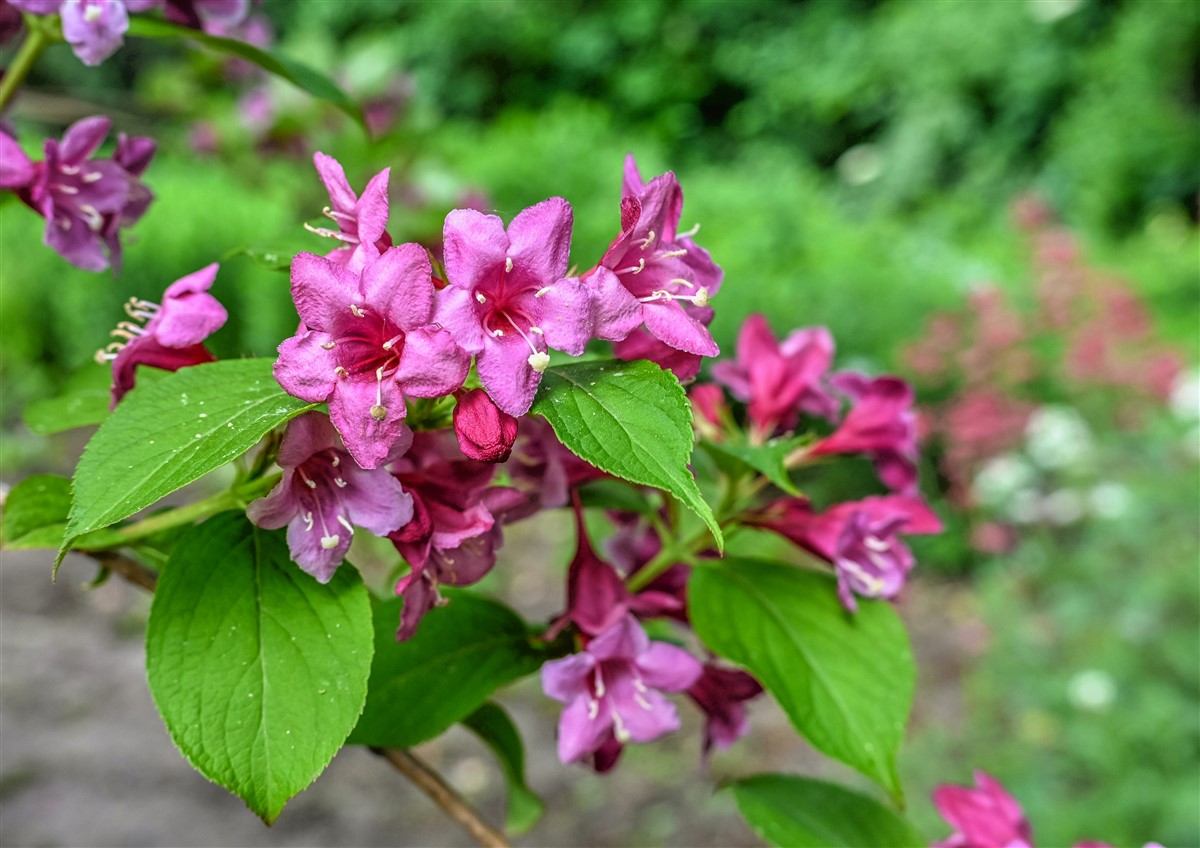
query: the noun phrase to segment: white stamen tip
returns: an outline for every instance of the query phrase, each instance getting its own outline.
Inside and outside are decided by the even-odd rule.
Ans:
[[[347,486],[347,482],[343,478],[339,477],[335,477],[334,480],[335,485],[339,488],[344,488]]]
[[[365,317],[365,312],[357,305],[352,303],[349,308],[353,315],[360,318]]]
[[[535,298],[539,298],[549,291],[551,287],[549,285],[538,290],[535,294]]]
[[[86,8],[83,16],[85,21],[90,23],[99,19],[103,14],[103,7],[96,5],[91,5]]]
[[[386,419],[387,415],[387,411],[385,407],[380,404],[373,404],[370,409],[370,414],[371,418],[377,421],[382,421]]]
[[[546,370],[550,363],[550,357],[544,352],[534,352],[528,358],[528,362],[531,368],[538,373],[542,373]]]
[[[98,171],[84,173],[81,178],[84,183],[90,184],[98,181],[103,178],[103,173]]]
[[[337,517],[337,520],[352,536],[354,531],[353,527],[343,515],[339,514]]]
[[[486,297],[480,292],[475,293],[475,298],[478,303],[482,304],[486,302]]]
[[[705,287],[700,287],[693,301],[696,306],[702,307],[707,306],[710,300],[708,292]]]
[[[320,345],[323,349],[328,350],[332,350],[335,346],[336,343],[333,341],[329,341]]]
[[[529,326],[529,332],[544,336],[544,332],[541,328],[534,326]]]
[[[505,262],[505,272],[511,272],[513,268],[513,261],[511,257],[506,257]]]
[[[310,479],[305,478],[304,483],[311,489],[317,489],[317,483]]]
[[[320,541],[322,548],[328,550],[336,548],[340,541],[340,536],[336,534],[333,535],[323,536]]]
[[[349,373],[345,367],[338,365],[340,366],[335,367],[334,372],[336,377],[348,377]]]

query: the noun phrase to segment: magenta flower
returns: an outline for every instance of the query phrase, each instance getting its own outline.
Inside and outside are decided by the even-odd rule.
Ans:
[[[698,355],[679,350],[659,340],[643,327],[639,327],[622,340],[613,343],[613,353],[617,358],[628,361],[641,360],[648,360],[671,372],[682,382],[695,378],[700,369],[702,357]],[[709,317],[701,323],[711,322],[712,310],[706,308],[705,313]],[[698,314],[701,310],[691,309],[692,314]]]
[[[325,207],[322,213],[338,225],[338,230],[307,227],[318,235],[337,239],[347,245],[327,253],[326,258],[355,270],[361,270],[365,263],[391,246],[391,240],[385,230],[389,211],[388,188],[390,168],[386,168],[369,181],[361,197],[357,196],[349,185],[341,165],[333,158],[317,151],[313,157],[315,167],[330,196],[332,207]]]
[[[841,392],[851,398],[853,405],[836,431],[812,447],[810,455],[864,453],[870,456],[882,481],[890,488],[905,494],[914,494],[917,486],[917,457],[916,415],[913,409],[914,396],[911,386],[899,377],[885,376],[873,379],[860,374],[845,372],[832,376],[831,383]]]
[[[453,210],[446,218],[444,232],[445,264],[449,285],[438,293],[437,321],[451,332],[458,344],[474,355],[482,384],[500,409],[516,417],[527,413],[548,362],[547,346],[578,356],[590,338],[590,310],[586,290],[578,280],[564,278],[569,256],[572,220],[570,204],[557,196],[526,209],[516,216],[506,230],[500,218],[467,209]]]
[[[119,323],[112,335],[125,341],[114,342],[95,354],[99,364],[112,363],[111,408],[115,408],[124,395],[135,386],[136,368],[143,365],[170,371],[215,360],[213,356],[201,342],[226,323],[227,311],[209,292],[219,267],[216,262],[171,284],[164,293],[161,305],[133,298],[125,304],[125,311],[132,320]]]
[[[398,639],[409,639],[427,611],[439,602],[438,585],[464,586],[477,582],[494,567],[497,551],[502,543],[501,526],[511,510],[525,502],[525,496],[514,489],[490,486],[497,466],[462,458],[454,441],[445,431],[418,433],[408,454],[391,464],[392,472],[414,499],[414,519],[388,537],[413,570],[396,585],[396,592],[405,598]]]
[[[1007,793],[998,781],[981,771],[975,771],[976,788],[945,785],[940,786],[933,792],[933,801],[940,814],[956,830],[949,837],[935,844],[933,848],[1032,848],[1031,829],[1018,802]]]
[[[0,128],[0,189],[17,190],[28,186],[33,180],[37,172],[33,164],[25,154],[15,139]]]
[[[589,642],[583,652],[546,663],[542,670],[543,689],[548,696],[567,704],[559,722],[558,735],[558,756],[563,763],[573,762],[601,749],[612,735],[619,744],[650,741],[679,727],[679,719],[674,706],[660,693],[683,691],[693,684],[702,674],[701,664],[684,649],[662,642],[651,642],[634,618],[626,616]]]
[[[723,272],[687,234],[677,233],[683,202],[682,191],[673,173],[667,172],[644,185],[632,155],[626,158],[621,215],[621,231],[596,268],[583,277],[592,298],[594,334],[600,338],[621,342],[642,322],[653,337],[671,348],[693,356],[715,356],[719,351],[706,326],[713,315],[706,305],[720,287]]]
[[[63,36],[83,63],[90,66],[98,65],[120,48],[129,25],[128,13],[144,11],[158,4],[162,0],[10,0],[11,5],[31,14],[40,15],[60,14]]]
[[[164,15],[167,20],[195,29],[200,29],[212,34],[223,35],[243,21],[249,12],[250,5],[249,0],[154,0],[155,5],[162,4]]]
[[[747,318],[740,331],[737,343],[737,361],[716,362],[712,370],[713,378],[728,387],[734,397],[748,404],[748,418],[758,439],[768,438],[778,430],[794,430],[800,412],[836,421],[841,405],[823,385],[823,379],[832,362],[835,342],[828,330],[822,327],[804,328],[793,331],[781,344],[776,339],[764,317],[755,313]]]
[[[268,530],[287,526],[288,545],[294,562],[322,583],[328,583],[349,549],[356,525],[382,537],[408,523],[413,518],[413,501],[396,479],[385,470],[369,470],[358,467],[344,447],[328,417],[318,412],[306,412],[289,423],[276,460],[285,471],[281,480],[266,496],[248,504],[247,515],[253,523]],[[410,431],[393,446],[395,456],[403,453],[412,439]]]
[[[857,609],[855,595],[871,598],[895,598],[915,563],[914,556],[898,535],[939,533],[943,529],[940,520],[919,498],[900,495],[889,495],[838,504],[822,513],[814,513],[807,499],[785,498],[772,503],[748,522],[772,530],[835,567],[839,599],[850,612]]]
[[[714,745],[719,749],[726,749],[747,732],[748,726],[745,703],[763,693],[763,688],[752,676],[739,670],[723,668],[711,662],[704,663],[702,676],[687,690],[687,694],[705,714],[706,720],[702,753],[706,758]]]
[[[526,517],[544,509],[553,509],[567,505],[572,489],[588,481],[606,477],[605,473],[575,455],[559,441],[551,426],[541,418],[529,416],[520,420],[518,436],[506,468],[511,477],[513,486],[525,493],[527,500],[524,514],[515,517]]]
[[[462,386],[470,361],[447,332],[432,324],[434,291],[428,254],[417,244],[407,244],[390,248],[356,272],[320,256],[302,252],[294,258],[291,269],[293,299],[303,323],[296,336],[281,343],[274,371],[278,381],[288,393],[311,402],[328,401],[332,420],[353,457],[364,469],[381,466],[405,431],[406,397],[442,397]]]
[[[114,159],[94,160],[89,159],[108,134],[111,124],[108,118],[97,116],[78,121],[66,130],[61,143],[50,138],[45,141],[43,162],[30,163],[13,143],[4,142],[3,154],[15,157],[3,167],[4,186],[15,188],[23,201],[46,219],[44,242],[74,265],[87,270],[100,271],[110,266],[103,250],[106,246],[114,269],[119,269],[122,254],[117,231],[135,223],[146,210],[152,195],[138,179],[154,154],[155,144],[151,139],[120,136]],[[21,176],[29,177],[25,183],[12,184]]]
[[[458,393],[453,415],[453,426],[461,451],[469,458],[480,462],[501,463],[508,459],[518,432],[517,419],[500,410],[482,388]]]

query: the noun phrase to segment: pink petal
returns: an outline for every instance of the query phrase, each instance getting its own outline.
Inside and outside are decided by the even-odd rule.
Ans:
[[[246,509],[249,520],[258,527],[269,530],[278,529],[288,524],[297,514],[300,508],[299,502],[292,494],[294,472],[290,469],[285,471],[279,483],[265,496],[249,503]]]
[[[458,209],[449,213],[445,220],[443,239],[446,271],[450,285],[474,293],[479,286],[488,291],[495,283],[499,271],[504,267],[509,245],[503,222],[499,217],[468,209]]]
[[[351,533],[334,520],[331,529],[336,528],[337,543],[332,548],[325,548],[321,541],[322,537],[320,521],[309,531],[307,523],[302,516],[297,516],[289,523],[286,536],[292,559],[305,571],[314,577],[321,583],[328,583],[343,560],[351,542]]]
[[[635,664],[646,685],[652,688],[672,692],[685,690],[697,681],[703,672],[703,665],[685,649],[667,643],[652,641],[647,649],[636,657]]]
[[[719,354],[719,349],[705,326],[687,314],[678,303],[671,301],[644,303],[643,314],[647,329],[657,338],[669,346],[686,353],[711,357]]]
[[[484,348],[476,357],[476,365],[482,384],[499,408],[511,415],[518,417],[527,413],[531,406],[542,376],[531,367],[528,361],[531,352],[529,347],[520,336],[515,334],[487,340]]]
[[[351,455],[363,468],[374,469],[386,461],[395,443],[404,437],[408,428],[403,421],[407,411],[403,395],[392,380],[385,380],[378,385],[375,380],[342,379],[337,381],[329,401],[330,416]],[[380,420],[371,413],[376,404],[380,399],[384,417]]]
[[[454,340],[450,332],[427,325],[407,332],[395,379],[406,395],[417,397],[440,397],[450,394],[462,386],[469,371],[470,357]]]
[[[623,180],[622,192],[624,196],[638,196],[644,191],[645,185],[638,168],[633,153],[628,153],[624,161]]]
[[[593,326],[592,333],[596,338],[611,341],[623,340],[642,323],[642,305],[621,283],[617,275],[607,268],[601,266],[583,280],[588,289]]]
[[[540,314],[537,319],[539,328],[543,330],[545,340],[548,346],[575,356],[582,354],[592,335],[591,301],[587,287],[578,278],[568,278],[557,281],[539,294],[535,302],[540,305]]]
[[[582,695],[571,702],[562,713],[558,727],[557,752],[561,762],[565,764],[573,762],[600,748],[613,725],[611,714],[605,702],[601,702],[599,711],[593,719],[590,715],[590,699]]]
[[[353,214],[357,199],[345,176],[343,168],[339,162],[332,157],[320,152],[315,152],[313,158],[314,164],[320,178],[324,184],[330,197],[333,208],[337,211],[347,214]]]
[[[598,660],[621,659],[633,660],[649,648],[650,642],[643,629],[632,616],[626,616],[611,628],[598,636],[588,645],[588,652]]]
[[[32,181],[34,174],[32,162],[25,154],[17,142],[5,132],[0,131],[0,189],[17,189],[25,186]]]
[[[289,394],[312,403],[324,401],[333,393],[337,378],[334,369],[339,365],[333,350],[327,350],[322,346],[330,342],[329,334],[312,331],[303,331],[297,335],[282,342],[278,348],[279,356],[274,365],[273,371],[276,379]]]
[[[389,212],[388,187],[390,168],[386,168],[369,181],[356,205],[358,235],[361,242],[374,245],[385,233]]]
[[[352,304],[362,307],[364,299],[359,289],[360,283],[359,276],[346,268],[320,256],[302,251],[294,257],[291,267],[291,291],[299,316],[311,330],[331,331],[335,316],[348,311]]]
[[[514,273],[545,284],[562,278],[568,268],[573,214],[569,203],[561,197],[552,197],[524,210],[513,219],[508,228],[509,246],[507,256],[513,259]]]
[[[476,354],[483,350],[485,343],[485,335],[478,309],[477,302],[471,292],[450,285],[435,293],[435,305],[434,322],[446,329],[463,349],[471,354]]]
[[[76,122],[65,131],[59,147],[59,154],[62,164],[70,166],[80,166],[103,142],[111,129],[111,121],[105,116],[92,116]]]
[[[342,492],[342,501],[348,511],[350,522],[382,537],[409,523],[413,515],[413,498],[402,487],[399,481],[385,470],[369,471],[348,467],[343,470],[343,476],[348,485]]]
[[[641,743],[648,742],[679,728],[680,723],[676,708],[652,687],[642,692],[635,688],[631,677],[623,675],[611,681],[608,699],[632,741]]]
[[[301,415],[289,422],[277,455],[277,461],[280,466],[294,468],[307,460],[314,454],[330,448],[341,448],[340,439],[328,416],[320,412],[310,411]]]
[[[148,327],[162,344],[172,347],[184,347],[199,343],[225,324],[228,316],[224,307],[208,293],[218,270],[218,265],[213,263],[175,282],[166,290],[159,312]]]
[[[595,666],[595,659],[587,652],[570,655],[545,663],[542,668],[542,683],[546,696],[567,704],[581,695],[590,694],[588,679]]]
[[[431,278],[432,271],[427,252],[420,245],[409,243],[389,248],[374,261],[367,265],[362,273],[361,288],[364,299],[370,308],[383,315],[401,329],[408,330],[428,323],[432,315],[434,290]]]

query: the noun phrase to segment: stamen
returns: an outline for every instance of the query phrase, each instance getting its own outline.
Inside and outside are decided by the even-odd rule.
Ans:
[[[480,292],[476,292],[475,297],[478,303],[482,304],[486,302],[486,297]]]
[[[80,204],[78,208],[81,214],[85,217],[87,225],[92,231],[97,232],[100,230],[103,224],[103,218],[96,208],[89,204]]]
[[[589,721],[595,720],[597,718],[599,710],[599,701],[595,699],[590,699],[588,705],[588,709],[587,713]]]
[[[529,332],[539,335],[544,336],[544,332],[541,328],[534,326],[530,326]]]
[[[875,536],[869,535],[863,538],[863,544],[870,550],[878,552],[886,552],[890,546],[887,543]]]
[[[99,19],[104,13],[103,7],[96,5],[89,5],[84,11],[83,17],[86,22],[92,23]]]
[[[393,346],[397,341],[401,341],[404,337],[404,333],[402,332],[382,344],[382,348],[385,350],[391,350]]]
[[[337,519],[338,521],[352,536],[354,531],[353,527],[342,514],[338,514]]]
[[[138,307],[142,305],[142,302],[137,301],[135,297],[123,304],[124,311],[130,317],[140,321],[149,321],[156,313],[158,309],[150,310]]]
[[[335,485],[339,488],[345,488],[347,485],[347,481],[340,477],[335,477],[334,480]]]
[[[79,193],[79,189],[77,187],[63,184],[54,184],[50,186],[50,188],[62,194],[69,195],[75,195]]]
[[[500,338],[505,335],[503,331],[499,329],[496,329],[491,331],[492,336],[496,338]]]
[[[650,230],[647,236],[639,242],[642,249],[648,249],[649,245],[655,241],[656,233],[652,230]]]
[[[130,341],[138,335],[142,333],[134,334],[122,329],[115,329],[109,332],[111,336],[125,339],[126,341]]]
[[[382,404],[382,384],[384,367],[380,366],[376,371],[377,383],[377,391],[376,402],[370,409],[370,414],[373,419],[377,421],[382,421],[386,419],[387,413],[387,409]]]
[[[527,361],[532,369],[539,374],[544,373],[550,363],[550,358],[545,352],[535,352],[529,356]]]
[[[552,289],[549,285],[538,290],[534,295],[535,298],[539,298]]]
[[[106,365],[117,357],[117,353],[108,353],[103,349],[98,349],[95,353],[93,358],[96,363],[100,365]]]
[[[676,239],[685,238],[689,238],[697,234],[700,229],[700,224],[696,223],[692,228],[685,232],[676,234]]]
[[[64,217],[56,220],[56,222],[60,229],[64,231],[68,231],[71,227],[71,219]]]
[[[143,326],[129,322],[124,321],[117,323],[117,328],[133,334],[134,335],[142,335],[146,332]]]
[[[606,688],[601,673],[599,666],[594,670],[595,686],[595,693],[597,698],[603,698],[606,692]]]
[[[611,710],[614,726],[614,733],[618,741],[623,744],[629,742],[631,738],[631,734],[622,721],[618,712],[615,709]]]
[[[310,232],[326,238],[332,238],[349,243],[358,244],[358,240],[351,236],[339,231],[335,231],[325,228],[314,227],[304,221],[303,227]]]
[[[310,533],[313,529],[314,525],[314,518],[313,513],[310,511],[305,513],[304,517],[305,521],[305,531]]]
[[[635,702],[644,710],[649,711],[653,709],[651,704],[641,693],[635,692],[634,697]]]
[[[336,468],[340,466],[340,458],[335,452],[330,460],[332,467]]]
[[[644,270],[646,262],[644,257],[639,259],[639,260],[637,265],[622,269],[614,272],[619,275],[624,274],[637,274]]]
[[[59,170],[61,173],[74,176],[80,172],[80,166],[76,166],[60,165]]]
[[[511,272],[513,268],[513,261],[511,257],[505,257],[505,272]]]
[[[345,367],[338,365],[334,370],[335,376],[340,377],[348,377],[349,373]]]
[[[319,345],[326,350],[332,350],[335,346],[337,342],[331,341]]]
[[[360,318],[365,317],[365,311],[355,304],[351,303],[349,308],[354,316]]]
[[[84,183],[90,184],[98,181],[103,178],[103,173],[98,171],[94,171],[83,174],[81,178]],[[66,169],[61,169],[65,172],[66,172]]]
[[[311,489],[317,489],[317,483],[311,479],[298,467],[296,470],[298,475],[307,486]]]
[[[659,252],[653,259],[662,259],[673,258],[683,256],[688,253],[688,249],[676,249],[678,250]]]

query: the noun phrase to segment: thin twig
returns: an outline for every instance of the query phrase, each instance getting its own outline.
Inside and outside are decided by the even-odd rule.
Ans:
[[[157,580],[157,575],[154,571],[139,563],[120,554],[110,551],[87,552],[88,556],[96,560],[105,568],[117,574],[126,580],[149,591],[154,592]]]
[[[373,747],[372,751],[385,759],[433,800],[447,814],[463,826],[479,845],[489,848],[510,848],[503,834],[487,824],[462,796],[449,786],[439,774],[409,751],[400,749],[389,749]]]

